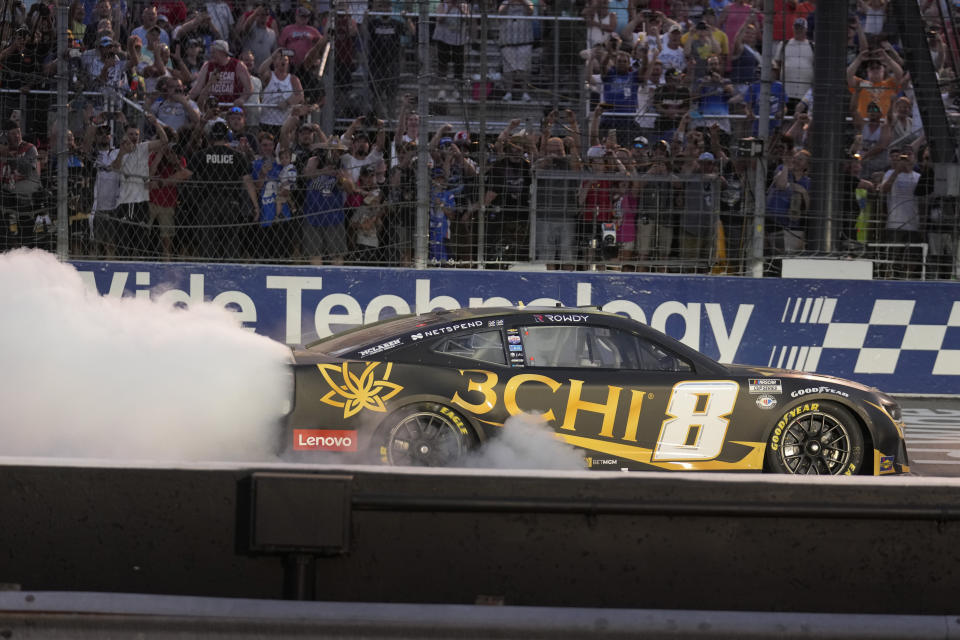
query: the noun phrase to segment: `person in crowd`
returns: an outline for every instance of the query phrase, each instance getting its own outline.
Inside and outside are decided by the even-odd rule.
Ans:
[[[415,224],[417,193],[417,143],[413,141],[400,141],[396,147],[396,163],[389,171],[389,187],[391,210],[385,223],[387,245],[390,251],[388,258],[390,262],[402,266],[408,266],[412,264],[413,250],[412,241]]]
[[[215,24],[210,13],[197,10],[193,10],[189,12],[187,20],[173,29],[171,33],[171,48],[175,53],[179,45],[180,52],[185,52],[189,42],[196,41],[200,46],[199,53],[204,54],[212,43],[219,39],[228,40],[230,34],[222,32]]]
[[[892,138],[892,129],[885,124],[880,107],[875,103],[871,103],[867,109],[867,120],[860,126],[859,144],[855,151],[859,154],[861,166],[861,178],[868,178],[877,172],[885,172],[890,165],[888,155]]]
[[[688,61],[688,53],[682,42],[683,32],[682,28],[678,24],[674,24],[669,27],[665,42],[659,52],[657,59],[662,63],[665,70],[668,74],[672,70],[682,73],[687,71]]]
[[[787,107],[791,112],[811,86],[814,78],[814,57],[813,44],[808,40],[807,27],[807,21],[801,17],[794,20],[792,37],[785,41],[778,43],[774,56],[779,62],[781,77],[788,98]]]
[[[118,146],[119,151],[112,163],[112,168],[121,174],[117,206],[120,221],[118,243],[129,256],[141,256],[154,253],[152,239],[148,225],[150,195],[148,186],[150,175],[150,155],[163,149],[168,143],[166,131],[153,114],[147,114],[146,120],[156,133],[156,138],[149,141],[141,141],[141,132],[139,127],[129,123],[125,126],[124,137]]]
[[[717,229],[719,217],[719,197],[723,187],[723,177],[719,174],[715,156],[709,151],[703,151],[697,157],[695,163],[689,163],[681,174],[685,179],[683,185],[684,195],[683,199],[684,205],[680,215],[679,252],[686,271],[697,273],[710,273],[716,258]]]
[[[185,87],[179,78],[171,76],[163,78],[158,81],[156,93],[148,97],[145,103],[145,109],[154,114],[161,123],[177,132],[183,129],[186,125],[200,122],[201,116],[198,106],[186,94]]]
[[[177,150],[176,145],[168,143],[159,150],[151,153],[149,163],[149,200],[147,226],[157,225],[162,258],[166,261],[170,261],[174,253],[174,240],[176,233],[175,219],[178,200],[178,183],[187,178],[186,159]],[[170,142],[176,137],[176,133],[172,130],[166,132]]]
[[[91,212],[92,236],[99,254],[109,259],[114,258],[116,249],[116,212],[120,181],[120,172],[113,170],[113,163],[119,151],[112,143],[111,124],[98,115],[90,117],[85,129],[82,147],[82,151],[90,165],[94,168],[95,174]]]
[[[758,48],[760,29],[753,22],[745,22],[736,34],[731,52],[730,79],[738,93],[742,95],[746,93],[749,87],[759,76],[758,70],[763,57]]]
[[[872,182],[861,177],[862,165],[860,155],[856,154],[851,156],[844,164],[845,171],[841,177],[838,234],[842,249],[853,254],[862,251],[862,244],[859,231],[861,216],[865,213],[867,192],[875,192],[877,185]]]
[[[531,178],[529,156],[530,146],[526,131],[518,129],[521,122],[515,119],[498,135],[498,143],[503,151],[491,165],[486,176],[485,207],[488,220],[487,227],[488,255],[491,260],[502,262],[514,262],[528,257],[529,223],[529,201]]]
[[[681,37],[685,56],[688,62],[686,72],[695,83],[707,72],[707,62],[712,56],[720,57],[723,53],[720,43],[714,38],[714,33],[706,22],[702,20],[695,24],[694,29]]]
[[[342,156],[342,167],[350,174],[351,181],[355,184],[359,177],[360,168],[367,165],[375,165],[384,160],[385,134],[384,121],[371,116],[361,116],[354,120],[343,134],[342,139],[351,141],[350,151]],[[368,131],[372,126],[376,132],[372,144]]]
[[[383,263],[384,258],[381,245],[380,235],[384,223],[383,219],[386,212],[383,203],[383,194],[376,182],[376,168],[372,165],[365,165],[360,169],[358,181],[353,192],[348,194],[346,203],[352,250],[349,261],[354,264],[374,266]]]
[[[276,49],[270,57],[261,64],[258,70],[258,75],[263,85],[263,89],[260,102],[260,128],[276,136],[284,122],[289,116],[296,105],[302,104],[304,100],[303,89],[298,77],[290,73],[290,57],[281,49]]]
[[[228,0],[207,0],[204,4],[205,9],[202,13],[209,16],[211,28],[216,35],[215,39],[231,40],[235,23],[235,19],[231,4]]]
[[[604,130],[616,129],[618,143],[625,146],[629,144],[638,133],[636,124],[638,97],[642,85],[643,77],[642,69],[636,70],[631,67],[629,54],[620,50],[602,75],[603,85],[603,101],[599,107],[603,113],[599,123],[600,128]]]
[[[433,36],[437,50],[437,74],[441,87],[452,87],[449,98],[455,101],[460,99],[460,93],[463,88],[466,43],[468,39],[471,11],[468,3],[455,0],[441,0],[434,11],[437,15]],[[441,88],[436,98],[441,101],[447,99],[446,89]]]
[[[296,180],[295,169],[290,161],[290,152],[286,147],[276,148],[274,135],[266,131],[260,131],[258,138],[260,152],[253,162],[251,174],[259,199],[257,225],[252,231],[250,241],[252,254],[270,260],[277,260],[289,257],[293,243],[292,226],[290,222],[292,215],[290,196],[290,188]]]
[[[774,78],[769,84],[769,112],[768,135],[775,136],[781,127],[785,113],[787,101],[787,95],[783,83],[777,79],[777,65],[771,64]],[[754,81],[748,88],[743,100],[748,121],[752,121],[752,135],[756,137],[759,133],[760,101],[763,87],[763,83],[760,77],[760,70],[758,66],[755,71],[756,75]]]
[[[806,237],[805,231],[806,223],[805,213],[809,203],[809,192],[811,185],[808,169],[810,153],[804,150],[795,150],[791,149],[784,152],[782,164],[778,166],[767,192],[766,209],[767,250],[774,255],[797,253],[804,249]]]
[[[428,256],[432,264],[442,266],[447,266],[455,263],[449,244],[451,238],[450,221],[457,216],[456,194],[458,190],[462,190],[462,184],[458,187],[452,187],[448,183],[445,167],[434,166],[431,170],[431,184],[429,218],[429,231]]]
[[[656,132],[660,139],[669,141],[679,127],[682,119],[689,112],[691,105],[691,93],[689,87],[684,84],[682,74],[675,69],[667,69],[665,73],[665,83],[655,90],[653,98],[653,106],[657,113]]]
[[[242,107],[252,92],[252,86],[248,68],[239,60],[231,55],[228,43],[222,40],[216,40],[211,44],[209,61],[205,62],[189,92],[190,98],[203,105],[208,97],[214,97],[219,104],[232,104]]]
[[[353,191],[353,183],[348,172],[342,168],[340,155],[347,150],[340,142],[319,143],[315,148],[315,152],[308,161],[304,173],[308,183],[303,212],[302,235],[302,253],[315,265],[327,263],[337,265],[343,264],[348,249],[345,206],[347,194]]]
[[[30,246],[33,240],[34,214],[31,197],[41,189],[37,148],[31,143],[23,140],[19,122],[9,120],[4,123],[5,141],[0,144],[0,210],[3,214],[2,224],[10,231],[13,241],[7,243],[21,246]]]
[[[586,48],[590,49],[607,41],[610,35],[619,33],[617,13],[611,10],[609,0],[590,0],[580,13],[584,19],[587,31],[586,38]]]
[[[254,53],[255,63],[258,67],[268,59],[277,46],[278,38],[275,22],[266,3],[260,2],[254,7],[252,11],[242,17],[236,25],[236,34],[242,50],[250,50]]]
[[[209,136],[210,144],[194,152],[188,159],[187,165],[188,177],[198,188],[200,196],[195,204],[199,229],[197,250],[200,258],[215,259],[228,259],[242,254],[239,231],[239,224],[250,224],[258,219],[259,200],[251,173],[251,162],[247,155],[230,147],[228,126],[222,122],[215,122],[210,129]]]
[[[895,98],[900,90],[903,78],[902,68],[890,54],[892,48],[889,43],[884,41],[878,48],[864,48],[847,68],[846,75],[848,86],[853,93],[853,115],[856,127],[868,118],[868,107],[873,102],[880,108],[881,114],[888,114]],[[857,75],[858,69],[866,64],[866,78]]]
[[[916,192],[921,175],[915,169],[915,154],[911,147],[906,146],[894,150],[895,158],[879,186],[879,191],[886,195],[887,213],[884,225],[884,242],[899,246],[892,247],[890,254],[892,273],[895,277],[906,277],[912,274],[920,260],[912,257],[915,253],[909,245],[923,242],[923,234],[921,228],[919,198]]]
[[[730,103],[737,104],[742,100],[742,96],[737,93],[731,81],[722,74],[723,66],[719,56],[712,56],[708,59],[706,73],[694,82],[694,89],[693,94],[698,100],[697,105],[700,118],[691,124],[696,128],[710,130],[719,136],[719,142],[724,146],[728,145],[732,131],[730,116]]]
[[[260,154],[260,140],[257,136],[257,132],[247,124],[246,107],[233,106],[228,108],[225,117],[228,129],[227,138],[231,147],[244,154],[252,161],[254,157]]]
[[[132,30],[131,34],[139,37],[142,42],[147,42],[150,29],[154,27],[160,27],[159,22],[157,6],[151,4],[144,7],[141,12],[141,24]],[[170,44],[170,36],[162,27],[158,35],[160,42],[169,46]]]
[[[290,62],[293,69],[302,65],[311,48],[324,37],[310,22],[314,14],[311,9],[303,5],[299,5],[294,13],[295,21],[283,27],[280,33],[278,42],[280,48],[289,50],[293,52]]]
[[[579,157],[567,156],[562,137],[550,136],[545,141],[544,152],[532,165],[537,187],[536,198],[536,214],[535,257],[538,262],[546,263],[548,269],[573,269],[577,258],[577,227],[580,210],[575,204],[578,184],[576,177],[557,175],[553,172],[579,171]]]
[[[198,38],[189,38],[181,43],[177,43],[171,56],[174,66],[172,73],[186,86],[191,86],[195,80],[197,75],[205,62],[203,52],[203,42]]]
[[[503,97],[504,101],[510,101],[515,90],[525,103],[531,100],[528,90],[529,77],[532,67],[534,36],[534,22],[524,18],[534,15],[535,9],[531,0],[501,0],[498,11],[502,19],[498,23],[498,28],[503,80],[505,92]]]
[[[370,84],[376,109],[380,117],[387,118],[393,116],[391,112],[396,100],[399,88],[405,50],[404,37],[414,37],[416,32],[413,22],[405,13],[400,17],[391,14],[391,0],[374,0],[373,5],[374,14],[367,16],[363,23],[363,27],[369,47],[368,62],[370,77]]]

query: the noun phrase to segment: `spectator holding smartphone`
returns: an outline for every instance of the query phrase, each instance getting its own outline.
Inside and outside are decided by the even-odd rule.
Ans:
[[[276,49],[269,58],[262,63],[258,69],[258,75],[264,87],[261,98],[260,128],[277,136],[283,124],[290,115],[292,108],[304,101],[303,89],[299,79],[290,72],[290,50]]]

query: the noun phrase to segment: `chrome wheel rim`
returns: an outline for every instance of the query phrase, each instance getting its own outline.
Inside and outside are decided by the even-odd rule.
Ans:
[[[852,453],[851,439],[848,427],[831,415],[819,412],[813,412],[796,417],[784,429],[778,456],[787,472],[800,475],[834,475],[842,473],[851,459]]]
[[[461,431],[452,421],[443,415],[431,412],[417,412],[405,417],[391,429],[387,445],[387,459],[390,465],[409,466],[449,466],[464,454],[464,447]]]

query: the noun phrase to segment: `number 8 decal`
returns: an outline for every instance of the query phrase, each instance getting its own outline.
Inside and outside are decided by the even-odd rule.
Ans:
[[[674,387],[667,405],[666,418],[662,424],[660,434],[652,456],[652,461],[687,460],[708,460],[716,458],[722,449],[729,424],[729,415],[733,410],[739,391],[739,383],[728,380],[711,381],[685,381],[677,383]]]

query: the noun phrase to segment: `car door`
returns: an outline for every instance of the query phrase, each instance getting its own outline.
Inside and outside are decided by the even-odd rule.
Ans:
[[[691,464],[716,458],[724,447],[729,415],[736,400],[738,384],[729,380],[700,380],[692,363],[651,339],[615,326],[534,322],[517,327],[523,354],[525,379],[538,385],[512,382],[516,392],[505,391],[505,399],[520,407],[550,403],[549,422],[567,442],[590,451],[593,466],[616,464],[621,467],[644,465],[672,468],[692,468]]]

